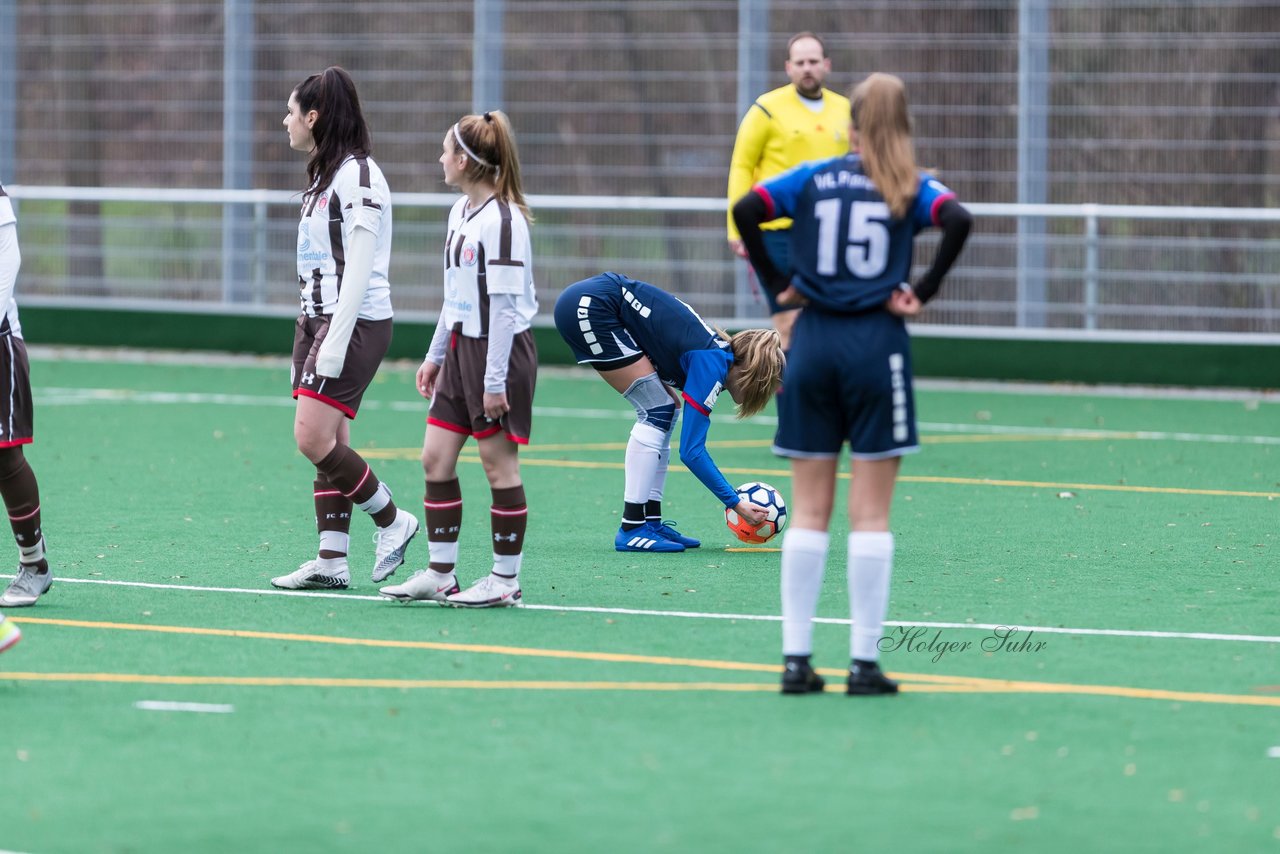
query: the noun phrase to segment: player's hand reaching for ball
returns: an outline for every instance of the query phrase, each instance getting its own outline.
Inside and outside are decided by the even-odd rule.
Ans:
[[[418,391],[424,398],[431,399],[434,395],[436,381],[441,367],[430,360],[425,360],[417,370],[416,383]]]
[[[753,526],[762,524],[768,517],[768,513],[767,509],[745,500],[741,500],[733,509],[739,516],[745,519]]]

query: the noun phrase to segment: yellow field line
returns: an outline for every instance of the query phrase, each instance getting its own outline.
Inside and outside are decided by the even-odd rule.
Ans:
[[[394,640],[213,628],[135,624],[43,618],[5,615],[16,623],[145,632],[301,642],[334,645],[405,649],[416,649],[545,658],[690,667],[709,669],[778,673],[780,665],[601,652],[589,652],[502,646],[449,643],[429,641]]]
[[[899,475],[898,483],[936,484],[1065,490],[1077,490],[1170,495],[1263,498],[1270,500],[1280,499],[1280,492],[1270,492],[1086,483],[1007,480],[1003,479],[950,477],[917,475]],[[623,462],[538,459],[522,456],[520,465],[528,467],[547,467],[610,470],[622,470],[624,466]],[[720,470],[726,474],[775,479],[789,479],[792,473],[786,469],[725,467]],[[479,463],[479,456],[462,455],[458,462]],[[842,480],[849,480],[849,472],[839,472],[838,477]]]
[[[613,653],[447,643],[356,638],[242,630],[52,619],[21,616],[8,618],[20,623],[148,632],[291,641],[338,645],[431,650],[621,663],[634,663],[777,674],[781,668],[774,664]],[[582,686],[595,686],[593,690],[686,690],[682,688],[652,686],[718,686],[692,688],[688,690],[763,691],[776,690],[775,685],[750,683],[750,687],[719,687],[728,683],[572,682],[480,682],[440,680],[352,680],[319,678],[253,677],[148,676],[124,674],[24,674],[0,673],[0,678],[57,681],[204,680],[214,681],[177,681],[170,684],[305,685],[371,687],[485,687],[578,689]],[[892,677],[924,684],[903,686],[905,690],[986,693],[1034,693],[1088,695],[1181,702],[1280,707],[1280,697],[1179,691],[1117,686],[1037,682],[976,677],[894,672]],[[825,676],[843,676],[844,670],[819,669]]]
[[[1065,436],[1056,436],[1040,434],[966,434],[927,436],[920,437],[921,444],[947,444],[1007,442],[1029,442],[1092,441],[1138,439],[1137,434],[1080,434]],[[627,442],[600,442],[595,443],[532,444],[521,448],[522,461],[527,454],[538,452],[563,453],[567,452],[622,451],[627,448]],[[418,459],[422,449],[416,448],[377,448],[361,449],[360,453],[367,457],[377,459]],[[739,440],[713,440],[705,442],[707,447],[713,449],[735,449],[770,448],[773,444],[773,439],[743,439]],[[672,449],[678,449],[679,441],[672,441]]]
[[[187,676],[145,674],[0,672],[0,680],[50,682],[257,687],[298,687],[422,689],[505,690],[693,692],[776,693],[779,687],[773,683],[683,682],[490,680],[422,680],[366,678]],[[974,693],[983,690],[965,685],[904,685],[902,690],[920,692]],[[826,690],[844,692],[841,684],[828,686]]]
[[[598,691],[774,693],[779,689],[773,683],[526,680],[419,680],[364,678],[211,676],[113,673],[66,673],[0,672],[0,680],[51,682],[258,687],[305,687],[409,689]],[[1130,688],[1119,686],[1097,686],[986,680],[989,684],[970,684],[966,682],[903,683],[900,690],[910,693],[1032,693],[1106,696],[1179,702],[1280,707],[1280,698],[1270,697]],[[843,684],[831,683],[826,686],[826,692],[844,692]],[[909,674],[892,674],[905,679]]]
[[[985,478],[963,478],[928,476],[908,476],[899,476],[898,481],[904,483],[921,483],[1055,489],[1073,489],[1078,490],[1204,496],[1244,497],[1274,499],[1280,498],[1280,492],[1265,492],[1207,489],[1079,483],[1063,483],[991,479]]]
[[[920,444],[953,444],[1009,442],[1043,442],[1129,440],[1140,438],[1135,434],[1081,434],[1057,436],[1040,434],[1009,434],[966,434],[923,436],[919,438]]]
[[[1055,683],[935,674],[891,674],[898,678],[909,679],[918,682],[968,686],[980,691],[1000,693],[1035,693],[1076,694],[1205,703],[1217,703],[1241,705],[1280,706],[1280,697],[1176,691],[1163,689],[1150,689],[1125,686],[1085,685],[1069,683]],[[843,677],[845,670],[818,668],[821,674],[836,677]]]

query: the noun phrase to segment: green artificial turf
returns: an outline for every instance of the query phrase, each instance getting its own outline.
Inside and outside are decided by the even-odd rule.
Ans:
[[[1280,409],[1273,403],[953,389],[918,393],[923,451],[904,462],[892,520],[898,543],[887,633],[922,632],[883,657],[907,688],[898,698],[782,697],[775,693],[780,642],[777,552],[736,552],[718,504],[685,469],[673,465],[664,509],[705,547],[671,556],[614,553],[629,407],[585,371],[545,371],[539,382],[533,442],[522,454],[531,516],[521,583],[528,608],[469,612],[373,600],[371,523],[352,522],[352,590],[332,596],[270,593],[269,580],[315,555],[310,468],[293,446],[287,369],[274,362],[225,364],[198,356],[191,365],[36,359],[37,441],[27,451],[39,480],[55,587],[33,608],[14,612],[25,638],[0,658],[0,717],[7,796],[0,806],[0,849],[28,852],[412,851],[1018,850],[1243,851],[1275,846],[1279,830],[1277,731],[1275,506]],[[426,406],[412,389],[412,367],[385,368],[353,427],[353,440],[404,506],[419,512],[423,480],[417,458]],[[770,419],[739,423],[717,411],[710,449],[731,480],[767,479],[790,494],[786,465],[769,453]],[[849,646],[843,548],[847,523],[837,518],[815,640],[815,660],[838,689]],[[465,498],[459,574],[468,582],[489,570],[488,489],[472,445],[459,468]],[[141,700],[232,705],[230,714],[141,711]],[[993,649],[988,625],[1020,626],[1025,649]],[[427,560],[420,536],[397,580]],[[1077,629],[1165,632],[1176,636],[1086,635]],[[228,684],[182,684],[222,676]]]

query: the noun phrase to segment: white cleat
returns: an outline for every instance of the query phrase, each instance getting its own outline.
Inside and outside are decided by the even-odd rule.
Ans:
[[[375,550],[375,563],[372,573],[372,581],[381,582],[391,576],[404,563],[407,547],[419,530],[418,519],[412,514],[398,507],[396,519],[387,527],[377,529],[374,534]]]
[[[477,582],[466,590],[446,597],[445,604],[456,607],[480,608],[497,607],[511,607],[520,605],[522,594],[517,578],[506,578],[491,573]]]
[[[34,605],[39,597],[50,589],[52,581],[51,569],[43,573],[36,572],[33,567],[20,563],[15,577],[0,596],[0,606],[9,607],[25,607]]]
[[[271,579],[271,584],[276,588],[294,590],[323,589],[345,589],[349,586],[350,578],[347,558],[317,559],[304,562],[295,572]]]
[[[457,593],[461,590],[454,572],[444,574],[428,569],[418,571],[402,584],[384,587],[379,590],[380,595],[402,602],[415,601],[432,601],[444,603],[449,595]]]

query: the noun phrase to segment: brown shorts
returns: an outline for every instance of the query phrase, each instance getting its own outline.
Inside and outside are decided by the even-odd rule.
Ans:
[[[436,391],[429,410],[427,423],[480,439],[486,438],[502,430],[508,439],[519,444],[528,444],[531,431],[532,407],[537,371],[537,354],[531,330],[516,334],[513,340],[507,379],[507,392],[509,411],[495,423],[484,415],[483,400],[488,338],[468,338],[455,329],[451,334],[445,360],[437,380]]]
[[[10,334],[0,337],[0,449],[33,442],[33,409],[28,356],[23,338]]]
[[[315,371],[316,358],[329,327],[329,316],[313,317],[300,315],[296,323],[291,372],[293,397],[305,396],[319,400],[341,411],[350,419],[354,419],[364,393],[374,377],[390,345],[392,337],[392,319],[376,320],[357,319],[348,347],[341,375],[336,378],[318,377]]]

